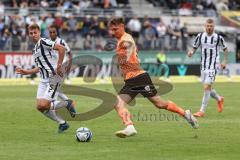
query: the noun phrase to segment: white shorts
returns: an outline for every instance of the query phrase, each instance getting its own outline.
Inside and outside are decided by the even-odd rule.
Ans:
[[[49,81],[40,81],[38,86],[37,97],[35,98],[40,99],[46,99],[50,101],[56,100],[58,96],[58,90],[60,86],[60,84],[59,83],[53,84],[50,85]]]
[[[202,84],[211,84],[209,85],[213,84],[214,80],[215,82],[216,72],[217,74],[216,70],[201,70],[201,80]]]

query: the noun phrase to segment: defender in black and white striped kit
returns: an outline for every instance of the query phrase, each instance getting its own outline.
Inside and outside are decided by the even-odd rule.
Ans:
[[[40,28],[37,24],[33,24],[28,27],[29,31],[29,37],[35,44],[35,45],[32,51],[35,63],[36,63],[36,67],[32,69],[27,70],[20,68],[16,68],[16,73],[23,74],[31,74],[40,72],[41,78],[38,88],[37,95],[37,109],[41,112],[47,117],[59,123],[58,132],[60,133],[69,128],[68,123],[59,116],[58,117],[57,113],[54,111],[60,108],[65,107],[69,110],[70,113],[76,112],[72,103],[72,101],[57,101],[56,98],[58,93],[58,89],[60,85],[63,75],[62,69],[62,65],[65,53],[65,47],[50,40],[40,37]],[[54,50],[58,50],[58,56],[54,56]],[[73,115],[75,114],[70,114]]]
[[[216,74],[218,69],[222,68],[224,69],[226,65],[228,52],[227,48],[225,44],[224,38],[220,35],[214,32],[214,22],[212,19],[208,19],[205,25],[205,32],[201,33],[198,34],[194,41],[192,50],[188,51],[188,56],[191,57],[200,46],[201,50],[201,80],[204,86],[204,94],[200,111],[194,114],[194,116],[199,117],[203,117],[209,100],[210,96],[218,101],[218,112],[222,112],[224,98],[218,95],[216,91],[217,90],[212,89],[212,85],[215,80]],[[222,63],[220,63],[220,53],[218,52],[222,49],[224,52],[224,59]]]
[[[66,55],[64,57],[64,65],[67,69],[67,73],[69,73],[71,67],[72,61],[72,55],[71,50],[69,46],[63,38],[62,40],[59,36],[58,38],[58,28],[57,26],[53,24],[54,25],[49,26],[48,30],[49,34],[51,40],[57,44],[59,44],[65,47],[66,51]],[[58,96],[61,100],[69,100],[69,98],[60,90],[59,89]],[[56,59],[58,59],[58,55],[59,55],[57,50],[53,50],[53,52],[52,56]],[[67,76],[66,78],[68,78]]]

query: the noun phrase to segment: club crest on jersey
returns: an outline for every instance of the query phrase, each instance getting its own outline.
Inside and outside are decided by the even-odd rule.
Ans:
[[[150,91],[150,86],[148,84],[146,87],[145,85],[145,90],[148,91]]]

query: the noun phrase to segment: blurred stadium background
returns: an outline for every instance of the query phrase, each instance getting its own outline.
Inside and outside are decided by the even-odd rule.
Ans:
[[[162,159],[181,160],[223,160],[230,159],[239,160],[239,147],[240,109],[239,94],[240,70],[240,0],[234,0],[90,0],[0,0],[0,7],[0,132],[0,160],[39,160],[46,159],[51,160],[62,159],[66,160],[83,159],[97,160],[102,159],[157,160]],[[212,17],[216,23],[216,32],[224,36],[229,52],[229,63],[226,69],[221,71],[216,80],[220,82],[213,85],[225,98],[225,107],[223,113],[217,113],[216,102],[211,99],[207,112],[207,116],[199,120],[200,127],[197,131],[189,127],[183,119],[177,116],[177,120],[166,118],[175,116],[163,110],[159,111],[143,98],[138,98],[136,107],[129,107],[130,112],[136,115],[134,121],[139,132],[137,136],[126,139],[118,139],[112,134],[122,126],[116,113],[112,112],[93,120],[87,121],[77,121],[69,122],[71,126],[67,132],[60,135],[56,133],[56,124],[41,115],[35,108],[35,101],[38,78],[31,80],[35,76],[22,76],[14,73],[17,65],[26,68],[32,68],[34,64],[31,51],[33,44],[29,41],[27,28],[30,23],[38,23],[41,27],[42,37],[48,38],[48,26],[55,23],[59,28],[58,33],[70,46],[74,56],[92,55],[101,59],[104,63],[99,66],[91,66],[76,70],[70,74],[70,78],[66,82],[95,90],[117,94],[108,78],[113,73],[118,73],[110,67],[114,51],[105,51],[104,47],[108,41],[115,42],[108,36],[107,23],[112,16],[124,16],[127,29],[135,38],[140,51],[139,56],[143,68],[148,71],[151,76],[161,77],[172,82],[175,90],[162,97],[173,100],[184,108],[189,108],[194,112],[198,110],[202,100],[202,90],[199,82],[200,68],[200,50],[190,60],[186,55],[187,50],[191,47],[194,38],[198,32],[204,31],[204,24],[207,18]],[[93,96],[69,95],[69,97],[77,102],[77,109],[80,114],[96,108],[102,101]],[[91,129],[93,133],[93,141],[87,144],[80,144],[75,141],[75,130],[81,126],[85,126]],[[100,77],[93,85],[88,82],[83,82],[81,77],[85,75]],[[150,115],[165,116],[162,120],[151,119]],[[103,93],[103,97],[110,98]]]
[[[186,57],[187,50],[191,47],[193,39],[197,33],[203,31],[205,20],[210,17],[214,19],[216,23],[216,31],[225,37],[230,54],[229,57],[229,64],[226,70],[219,73],[231,77],[240,74],[240,68],[238,63],[240,62],[240,34],[239,30],[240,24],[240,2],[236,0],[171,0],[167,1],[161,0],[47,0],[4,0],[0,2],[0,77],[9,79],[22,77],[14,73],[14,68],[17,66],[28,68],[32,66],[31,55],[31,49],[33,45],[29,40],[27,33],[28,24],[35,23],[40,24],[42,37],[48,38],[48,26],[55,23],[59,28],[58,32],[61,37],[66,40],[72,50],[74,55],[94,55],[102,59],[106,66],[111,62],[111,55],[115,54],[104,51],[104,46],[109,39],[107,28],[107,22],[113,16],[122,16],[125,18],[127,30],[134,36],[140,50],[139,56],[145,70],[149,71],[152,76],[159,76],[164,75],[168,77],[172,75],[199,75],[200,54],[196,54],[192,59]],[[166,64],[162,68],[157,65],[157,55],[162,52],[163,58],[159,61]],[[70,77],[83,76],[79,73],[74,73]],[[110,76],[107,72],[102,72],[103,76]]]
[[[66,40],[72,50],[74,55],[94,55],[102,59],[104,63],[110,63],[111,53],[104,51],[104,46],[109,39],[107,28],[107,22],[113,16],[122,16],[125,18],[127,30],[134,36],[138,45],[140,51],[139,55],[141,62],[145,64],[144,69],[149,71],[152,76],[191,75],[199,75],[200,54],[196,54],[191,60],[186,57],[186,53],[197,33],[203,31],[205,20],[210,17],[214,19],[216,23],[216,31],[225,37],[230,52],[229,59],[229,64],[226,70],[219,73],[230,77],[233,75],[240,75],[240,69],[239,65],[240,59],[240,34],[239,30],[240,24],[240,2],[227,0],[171,0],[167,1],[163,0],[30,0],[5,0],[0,2],[0,78],[18,78],[22,76],[14,74],[14,68],[19,65],[25,68],[31,67],[33,62],[31,60],[31,49],[34,45],[29,41],[27,28],[30,23],[38,23],[41,27],[41,31],[42,37],[48,38],[48,26],[55,23],[59,28],[60,37]],[[162,68],[158,69],[152,65],[157,63],[157,55],[163,52],[161,62],[166,64]],[[80,73],[76,73],[70,77],[81,76]],[[169,73],[163,74],[165,68]],[[105,72],[103,76],[110,76]]]

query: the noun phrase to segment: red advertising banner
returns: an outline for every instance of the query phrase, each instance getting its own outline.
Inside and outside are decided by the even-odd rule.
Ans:
[[[28,65],[32,65],[34,62],[32,55],[32,53],[30,52],[0,52],[0,64],[3,65],[8,65],[19,66]]]

